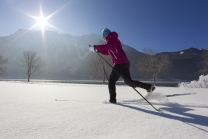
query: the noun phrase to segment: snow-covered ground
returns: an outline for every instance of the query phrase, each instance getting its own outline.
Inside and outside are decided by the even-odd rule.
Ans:
[[[146,98],[157,108],[161,108],[161,112],[156,111],[146,102],[131,88],[127,86],[117,86],[117,94],[118,104],[111,104],[107,102],[109,97],[108,92],[108,87],[105,85],[97,85],[53,83],[34,83],[12,82],[2,82],[0,84],[0,138],[3,139],[78,139],[150,139],[208,139],[208,92],[207,88],[194,88],[172,87],[157,87],[153,94]],[[143,95],[146,96],[146,91],[139,88],[136,89]]]

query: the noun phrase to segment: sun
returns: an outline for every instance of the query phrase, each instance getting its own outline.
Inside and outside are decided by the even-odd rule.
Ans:
[[[25,12],[20,9],[17,10],[28,16],[34,19],[36,22],[26,33],[29,32],[29,31],[34,29],[35,28],[39,28],[37,27],[41,28],[43,35],[44,33],[44,31],[46,27],[50,27],[55,29],[60,30],[60,29],[52,25],[47,21],[51,18],[65,7],[74,0],[69,0],[68,2],[55,11],[53,12],[49,15],[45,17],[44,15],[43,17],[42,7],[40,3],[40,14],[39,16],[35,16],[27,13],[28,12]]]
[[[48,25],[47,19],[42,16],[44,15],[40,15],[40,16],[36,18],[37,24],[37,26],[40,26],[44,28],[47,24]]]
[[[48,21],[48,17],[45,18],[42,13],[43,12],[40,12],[40,16],[38,17],[34,17],[35,21],[36,19],[36,24],[33,26],[38,27],[38,25],[41,29],[43,33],[44,31],[46,26],[52,26],[48,23],[47,19]]]
[[[33,18],[36,22],[29,30],[31,30],[35,28],[40,28],[43,34],[45,29],[47,27],[57,28],[55,27],[49,23],[48,24],[48,19],[49,19],[53,16],[51,15],[50,15],[46,17],[44,17],[42,10],[40,10],[40,15],[38,17],[31,15],[27,15]]]

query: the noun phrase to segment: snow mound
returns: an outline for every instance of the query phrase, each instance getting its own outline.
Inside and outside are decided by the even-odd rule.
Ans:
[[[189,82],[185,82],[179,83],[178,87],[179,85],[179,87],[190,88],[208,88],[208,73],[207,75],[203,75],[199,76],[199,80],[198,81],[194,81],[196,80],[190,82],[189,84]]]

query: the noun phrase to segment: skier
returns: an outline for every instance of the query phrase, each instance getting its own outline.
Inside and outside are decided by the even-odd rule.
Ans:
[[[116,103],[116,89],[115,85],[120,76],[123,78],[125,83],[130,86],[134,88],[139,87],[147,90],[148,93],[152,92],[155,88],[155,87],[150,84],[145,83],[133,80],[132,79],[130,75],[130,69],[129,71],[130,66],[130,62],[127,56],[123,50],[122,47],[122,45],[119,39],[118,38],[118,34],[115,32],[111,32],[108,28],[104,28],[102,32],[102,36],[106,42],[105,44],[101,45],[95,45],[93,46],[89,45],[90,47],[90,51],[96,52],[95,51],[104,55],[110,55],[112,60],[113,64],[114,65],[110,75],[108,86],[110,97],[110,98],[109,102],[114,103]]]

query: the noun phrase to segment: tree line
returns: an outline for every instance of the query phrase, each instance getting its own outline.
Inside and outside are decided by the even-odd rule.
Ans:
[[[156,51],[152,49],[144,48],[143,50],[144,56],[138,61],[136,66],[139,73],[151,76],[154,82],[154,86],[156,83],[156,79],[160,73],[164,72],[166,69],[171,68],[172,64],[170,59],[169,59],[168,55],[165,54],[161,55],[157,55]],[[21,57],[19,66],[25,68],[28,79],[27,80],[29,83],[31,75],[36,72],[40,72],[42,67],[46,64],[41,59],[41,58],[37,56],[37,53],[32,51],[24,51],[23,54],[22,59]],[[93,55],[88,63],[92,70],[94,71],[93,74],[94,77],[99,78],[105,83],[106,80],[108,80],[109,75],[111,72],[112,68],[98,55]],[[201,61],[199,65],[199,71],[197,71],[201,74],[207,74],[208,72],[208,51],[205,51],[201,56]],[[0,76],[4,75],[5,71],[6,73],[6,69],[5,67],[9,60],[7,58],[3,58],[1,54],[0,55]],[[107,61],[112,65],[111,59],[108,57],[104,56]]]
[[[36,72],[41,70],[41,69],[45,64],[37,55],[37,53],[32,51],[25,51],[23,52],[23,56],[20,60],[20,64],[17,65],[26,69],[27,78],[28,76],[27,80],[29,83],[31,75]],[[6,73],[6,69],[5,67],[8,62],[8,59],[7,58],[3,58],[0,53],[0,76],[1,76]]]

